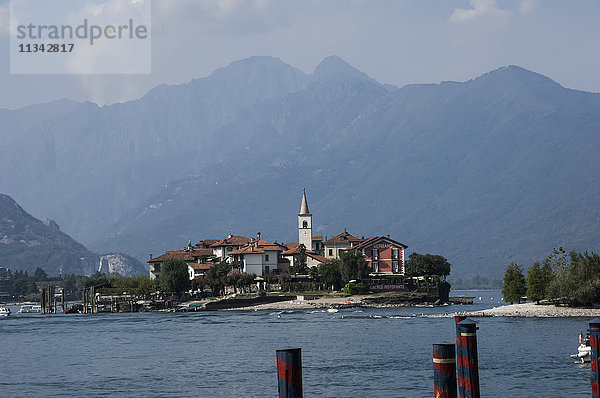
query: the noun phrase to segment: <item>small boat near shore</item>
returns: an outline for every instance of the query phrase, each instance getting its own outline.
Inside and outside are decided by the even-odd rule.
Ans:
[[[583,333],[584,332],[580,331],[578,353],[576,354],[570,355],[571,358],[576,360],[580,363],[584,363],[591,362],[591,353],[590,334],[587,332],[584,338]]]
[[[41,305],[27,305],[27,304],[21,306],[18,312],[21,313],[41,313]]]
[[[11,312],[9,308],[4,306],[0,306],[0,316],[8,316],[12,313]]]

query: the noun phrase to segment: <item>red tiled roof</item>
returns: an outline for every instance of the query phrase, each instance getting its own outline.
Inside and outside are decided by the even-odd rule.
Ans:
[[[291,250],[299,246],[299,243],[297,242],[291,242],[284,244],[285,248],[286,246],[288,250]]]
[[[203,239],[205,240],[201,240],[195,245],[198,246],[209,246],[217,242],[221,241],[221,239]]]
[[[212,249],[204,248],[200,248],[192,247],[191,249],[169,250],[164,254],[158,257],[153,258],[147,261],[149,263],[158,263],[171,258],[182,259],[186,261],[193,262],[197,257],[204,256],[212,255],[213,253]]]
[[[207,248],[192,248],[191,253],[194,256],[213,255],[213,249]]]
[[[229,255],[248,254],[260,254],[265,252],[260,248],[257,248],[252,245],[248,245],[237,250],[229,253]]]
[[[249,253],[249,254],[258,253],[263,253],[266,251],[278,251],[282,252],[287,250],[287,246],[282,245],[277,243],[271,243],[266,241],[260,240],[256,248],[255,242],[249,244],[235,251],[229,253],[229,255],[233,255]]]
[[[294,246],[291,248],[281,253],[284,256],[294,255],[296,254],[300,254],[303,252],[300,250],[300,246],[296,244],[296,246]],[[310,250],[305,250],[305,254],[310,255],[308,254],[314,255],[318,255],[318,252]]]
[[[312,235],[312,241],[321,241],[323,240],[322,235]]]
[[[349,233],[344,230],[345,231],[335,236],[324,242],[324,244],[338,243],[343,242],[349,242],[354,243],[362,241],[363,239],[357,237]]]
[[[168,251],[164,254],[158,257],[153,258],[146,262],[151,263],[161,262],[168,259],[182,259],[186,261],[193,261],[194,259],[190,252],[185,250],[171,250],[173,251]]]
[[[220,240],[219,240],[211,245],[211,247],[228,246],[242,246],[250,242],[250,239],[242,236],[237,236],[231,235],[233,236]]]
[[[313,252],[307,252],[306,255],[320,262],[320,263],[324,263],[328,260],[324,257],[320,255]]]
[[[214,264],[198,263],[188,263],[189,266],[195,270],[206,270],[210,269],[213,265]]]

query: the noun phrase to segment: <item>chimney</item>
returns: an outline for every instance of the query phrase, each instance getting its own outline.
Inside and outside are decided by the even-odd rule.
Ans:
[[[261,233],[259,232],[257,232],[257,244],[259,242],[261,237]]]
[[[152,260],[153,256],[150,252],[149,257],[149,259]]]
[[[390,234],[387,234],[387,238],[389,239],[390,238]]]

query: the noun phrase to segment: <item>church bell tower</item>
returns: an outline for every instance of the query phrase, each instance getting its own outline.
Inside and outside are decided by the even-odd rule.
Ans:
[[[307,250],[312,250],[312,214],[310,214],[307,203],[305,188],[303,192],[300,211],[298,215],[299,240],[299,244],[303,244]]]

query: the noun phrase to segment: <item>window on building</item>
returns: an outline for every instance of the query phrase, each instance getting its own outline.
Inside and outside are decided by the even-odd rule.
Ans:
[[[397,273],[399,272],[399,262],[394,260],[393,262],[392,260],[392,272]]]
[[[328,249],[328,254],[329,256],[333,256],[333,249]]]
[[[265,266],[265,274],[269,274],[270,268],[269,266]]]
[[[379,262],[377,261],[373,261],[372,265],[373,271],[374,272],[376,273],[379,272]]]
[[[269,256],[267,253],[265,256],[265,261],[268,262],[269,260]]]
[[[303,228],[308,228],[308,223],[305,219],[305,221],[303,221]]]
[[[375,260],[379,260],[379,253],[378,249],[372,249],[372,259]]]
[[[393,260],[397,260],[399,257],[399,249],[395,248],[392,248],[392,258]]]

